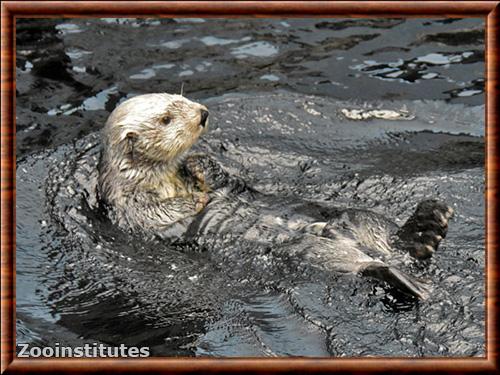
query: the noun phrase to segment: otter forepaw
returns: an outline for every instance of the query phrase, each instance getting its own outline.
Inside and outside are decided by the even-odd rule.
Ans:
[[[453,216],[453,209],[447,205],[436,200],[426,200],[419,203],[415,212],[404,225],[398,233],[399,238],[404,248],[407,249],[412,256],[419,259],[426,259],[431,257],[437,249],[442,239],[446,237],[449,219]]]
[[[184,165],[189,174],[195,178],[202,186],[208,189],[215,190],[227,184],[228,180],[228,175],[221,167],[217,161],[208,155],[200,154],[194,154],[189,156],[184,160]]]
[[[204,184],[205,182],[205,167],[203,161],[203,155],[191,155],[186,157],[184,161],[184,166],[186,170],[193,177],[200,182]]]

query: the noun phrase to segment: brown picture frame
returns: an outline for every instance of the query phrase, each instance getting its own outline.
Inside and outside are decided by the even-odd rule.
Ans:
[[[498,195],[498,60],[499,52],[499,1],[338,1],[129,1],[6,1],[1,3],[1,224],[1,372],[12,373],[121,372],[189,373],[224,372],[260,372],[264,373],[291,372],[421,372],[439,371],[454,372],[499,372],[497,319],[498,313],[498,284],[500,279],[498,251],[497,199]],[[350,358],[346,359],[326,358],[158,358],[126,359],[23,359],[15,357],[15,235],[16,160],[15,155],[15,19],[23,17],[94,17],[100,16],[157,17],[391,17],[477,17],[486,19],[486,256],[486,356],[482,358]]]

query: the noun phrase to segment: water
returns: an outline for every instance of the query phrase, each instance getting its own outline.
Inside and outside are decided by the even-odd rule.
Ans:
[[[245,20],[161,19],[39,20],[17,24],[17,341],[42,345],[65,344],[77,346],[85,342],[150,346],[153,355],[210,356],[483,356],[485,352],[484,311],[484,24],[481,19],[455,20],[391,19]],[[195,149],[215,156],[228,171],[239,175],[258,189],[295,203],[298,198],[317,202],[319,215],[333,206],[368,208],[403,224],[419,201],[433,195],[445,201],[457,211],[447,236],[434,259],[424,265],[406,259],[403,268],[433,287],[430,299],[420,302],[406,298],[378,282],[350,275],[334,275],[321,272],[290,273],[278,262],[273,275],[227,265],[205,250],[180,248],[123,233],[104,219],[96,206],[94,193],[100,129],[112,108],[128,97],[147,92],[178,92],[184,83],[184,94],[207,105],[211,112],[210,130]],[[381,109],[408,112],[413,119],[352,121],[341,115],[343,109]],[[273,260],[259,253],[262,270]],[[284,205],[275,215],[286,215],[289,209]]]

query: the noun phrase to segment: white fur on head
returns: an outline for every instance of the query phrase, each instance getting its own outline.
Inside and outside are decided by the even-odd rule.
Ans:
[[[109,117],[104,129],[104,134],[109,148],[126,152],[127,148],[122,146],[133,139],[134,152],[144,158],[154,161],[168,161],[174,159],[192,146],[205,130],[205,126],[201,126],[201,111],[207,109],[203,105],[193,102],[182,96],[162,93],[158,94],[145,94],[127,100],[118,106]]]

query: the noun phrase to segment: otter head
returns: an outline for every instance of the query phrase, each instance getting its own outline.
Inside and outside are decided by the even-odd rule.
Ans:
[[[146,94],[129,99],[118,106],[109,117],[104,129],[104,133],[107,151],[117,153],[122,155],[114,155],[122,158],[126,156],[130,159],[138,158],[142,162],[166,162],[174,160],[193,145],[205,130],[208,124],[208,111],[205,106],[191,101],[181,95],[159,94]]]

